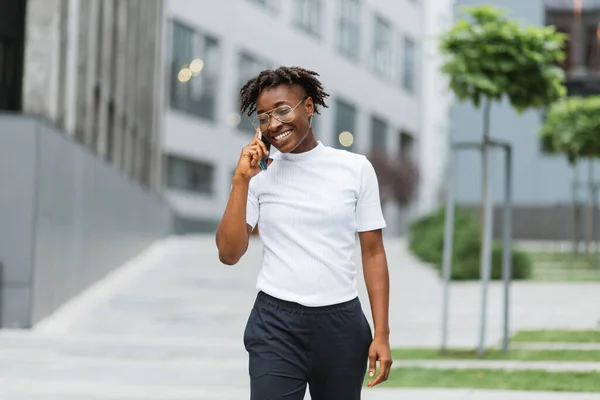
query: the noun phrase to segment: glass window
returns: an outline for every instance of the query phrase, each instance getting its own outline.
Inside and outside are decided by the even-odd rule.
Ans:
[[[346,149],[351,151],[354,149],[356,121],[356,107],[348,102],[340,99],[336,99],[335,104],[335,129],[334,146],[339,149]]]
[[[238,72],[238,89],[235,96],[236,102],[236,112],[239,112],[239,91],[244,84],[250,79],[255,77],[262,71],[270,68],[269,63],[261,59],[246,52],[242,52],[239,57]],[[246,114],[240,116],[240,120],[238,127],[240,130],[254,134],[255,130],[252,124],[252,117],[250,117]]]
[[[278,11],[279,3],[280,0],[247,0],[250,1],[250,2],[262,7],[263,8],[270,11]]]
[[[307,32],[317,36],[320,35],[322,7],[322,0],[295,0],[295,22],[299,27]]]
[[[598,22],[594,21],[594,24],[590,24],[585,27],[585,35],[584,39],[585,47],[585,66],[590,70],[596,72],[600,71],[600,12],[598,15]]]
[[[214,167],[211,164],[196,160],[194,161],[170,155],[169,154],[167,162],[167,184],[170,188],[204,194],[213,194]]]
[[[209,120],[215,120],[216,116],[218,80],[220,72],[220,51],[217,39],[202,34],[178,22],[173,22],[171,79],[170,98],[170,104],[172,108],[202,117]]]
[[[340,16],[338,22],[338,48],[341,53],[354,59],[358,58],[359,52],[360,26],[360,0],[340,0]]]
[[[386,121],[382,119],[372,115],[371,120],[371,146],[372,150],[386,151],[387,145],[387,131],[388,127]]]
[[[387,78],[392,77],[392,29],[390,24],[386,21],[379,17],[375,17],[372,54],[372,60],[374,71],[377,75]]]
[[[400,155],[399,153],[401,159],[412,159],[414,155],[414,137],[409,133],[401,130],[399,140],[400,140],[399,147]]]
[[[403,56],[404,60],[403,65],[402,84],[405,89],[410,92],[414,92],[415,86],[415,54],[416,50],[415,48],[415,44],[410,38],[404,38],[404,49]]]

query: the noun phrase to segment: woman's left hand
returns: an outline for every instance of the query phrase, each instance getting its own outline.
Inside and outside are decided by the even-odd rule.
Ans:
[[[392,360],[389,340],[375,337],[369,349],[369,376],[374,378],[376,371],[376,364],[379,360],[379,373],[375,379],[371,380],[368,384],[369,387],[373,387],[387,380],[389,376],[392,363]]]

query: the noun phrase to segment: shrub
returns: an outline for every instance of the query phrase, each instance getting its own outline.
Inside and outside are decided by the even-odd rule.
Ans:
[[[481,242],[480,236],[481,226],[475,217],[459,208],[455,208],[455,219],[452,269],[451,279],[456,280],[471,280],[480,279],[480,264]],[[409,230],[410,237],[409,247],[413,254],[421,260],[431,264],[441,272],[443,255],[445,208],[441,208],[436,211],[420,218],[411,223]],[[512,279],[528,279],[531,275],[531,261],[527,253],[512,249]],[[502,244],[495,241],[492,248],[492,264],[491,279],[501,279],[502,273]]]

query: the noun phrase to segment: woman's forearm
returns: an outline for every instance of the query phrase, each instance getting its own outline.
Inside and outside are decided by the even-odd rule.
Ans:
[[[385,253],[383,250],[376,253],[363,255],[363,268],[365,281],[370,301],[374,327],[374,337],[388,340],[390,333],[389,320],[389,273]]]
[[[224,214],[216,233],[216,242],[219,253],[219,258],[222,263],[229,265],[236,264],[243,255],[247,249],[249,240],[249,234],[246,219],[246,211],[249,180],[245,178],[234,176],[232,183],[232,188]]]

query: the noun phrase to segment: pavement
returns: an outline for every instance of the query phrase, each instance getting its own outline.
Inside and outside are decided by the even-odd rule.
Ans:
[[[262,248],[257,240],[253,240],[247,253],[237,266],[229,267],[219,264],[213,237],[190,236],[167,239],[152,246],[145,252],[69,302],[30,331],[0,331],[0,400],[128,400],[241,399],[248,398],[247,358],[242,342],[242,334],[256,294],[254,286]],[[441,283],[433,270],[417,261],[409,255],[402,240],[387,238],[386,244],[391,280],[391,342],[393,346],[413,346],[438,347],[440,339]],[[596,326],[600,317],[600,283],[552,283],[516,282],[511,289],[511,330],[541,328],[588,328]],[[600,399],[600,395],[587,394],[486,391],[466,389],[448,390],[374,388],[364,390],[363,400],[413,399],[417,400],[452,399],[486,400]],[[478,283],[456,283],[451,290],[450,346],[475,347],[477,343],[480,289]],[[486,343],[495,344],[500,339],[502,330],[502,287],[492,283],[490,290]],[[360,283],[360,295],[365,312],[370,320],[370,312],[365,287]],[[360,266],[360,256],[357,250],[356,259]]]

